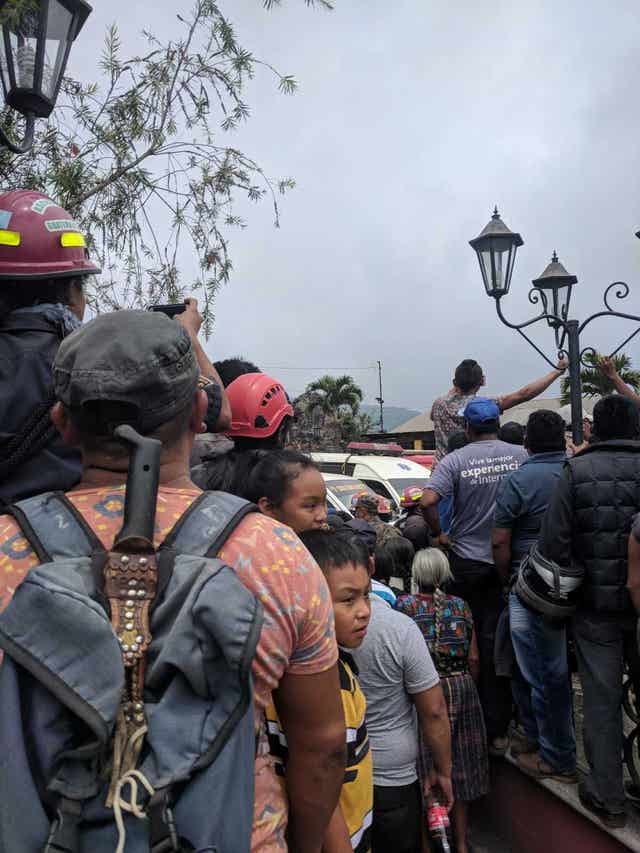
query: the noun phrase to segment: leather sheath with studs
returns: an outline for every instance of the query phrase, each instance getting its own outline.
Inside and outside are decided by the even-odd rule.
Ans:
[[[126,677],[126,694],[123,698],[123,710],[128,729],[135,729],[145,721],[143,692],[144,684],[145,655],[151,641],[150,622],[150,606],[156,596],[157,586],[157,560],[154,550],[141,553],[122,553],[118,551],[109,552],[104,572],[105,592],[110,604],[112,625],[120,644]]]
[[[113,549],[108,554],[103,573],[105,591],[111,610],[111,623],[119,642],[126,676],[121,708],[126,728],[127,740],[145,725],[144,694],[145,658],[151,641],[150,622],[150,607],[156,596],[158,583],[157,559],[154,544],[155,519],[159,480],[161,443],[157,440],[141,436],[129,424],[115,428],[114,435],[131,448],[125,500],[123,526],[115,538]]]

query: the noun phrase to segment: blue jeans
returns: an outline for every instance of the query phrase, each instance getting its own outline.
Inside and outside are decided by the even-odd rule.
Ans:
[[[509,598],[510,630],[516,658],[523,680],[514,679],[513,688],[527,738],[538,741],[540,757],[557,772],[575,771],[575,736],[572,718],[572,699],[567,660],[566,633],[564,626],[552,625],[540,615],[524,607],[512,590]]]

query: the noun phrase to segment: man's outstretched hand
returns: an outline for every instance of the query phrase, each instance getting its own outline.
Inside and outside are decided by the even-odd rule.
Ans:
[[[186,307],[184,312],[176,316],[176,321],[185,328],[191,338],[197,338],[204,319],[198,311],[198,302],[196,298],[187,298],[185,302]]]
[[[612,380],[617,376],[617,371],[613,359],[607,356],[608,357],[599,357],[597,360],[597,367],[603,375]]]
[[[232,415],[230,404],[221,379],[214,365],[200,343],[198,336],[203,323],[203,318],[198,309],[198,300],[192,297],[185,300],[185,311],[175,317],[176,321],[188,332],[193,347],[202,379],[214,382],[219,386],[221,397],[221,402],[217,419],[213,422],[213,414],[209,414],[203,425],[202,431],[223,432],[231,427]]]

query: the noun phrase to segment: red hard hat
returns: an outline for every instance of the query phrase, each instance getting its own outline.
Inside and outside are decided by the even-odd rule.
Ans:
[[[232,437],[269,438],[277,431],[285,416],[293,417],[294,411],[283,386],[275,379],[263,373],[242,374],[227,386],[226,391],[232,413],[232,425],[227,434]]]
[[[17,190],[0,195],[0,280],[27,279],[47,279],[98,274],[102,269],[88,258],[84,238],[78,225],[66,211],[42,193],[29,190]]]
[[[417,505],[422,497],[424,490],[415,486],[410,486],[404,489],[400,501],[400,506],[405,508]]]

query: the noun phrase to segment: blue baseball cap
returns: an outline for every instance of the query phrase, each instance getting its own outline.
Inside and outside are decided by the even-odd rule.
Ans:
[[[481,398],[477,397],[469,402],[465,408],[463,414],[464,419],[469,423],[473,425],[480,425],[499,421],[500,415],[500,409],[495,401],[487,398]]]

